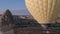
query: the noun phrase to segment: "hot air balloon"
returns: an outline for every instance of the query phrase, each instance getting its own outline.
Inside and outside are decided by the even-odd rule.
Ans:
[[[25,0],[26,6],[29,11],[34,18],[38,21],[38,23],[42,24],[53,23],[54,20],[55,22],[55,20],[59,14],[60,12],[60,0]]]

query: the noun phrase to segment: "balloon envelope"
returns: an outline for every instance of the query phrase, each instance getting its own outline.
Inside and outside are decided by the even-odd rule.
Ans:
[[[44,24],[48,23],[52,22],[51,23],[55,20],[58,15],[60,11],[59,9],[60,7],[60,0],[25,0],[26,5],[28,9],[31,14],[40,24]]]

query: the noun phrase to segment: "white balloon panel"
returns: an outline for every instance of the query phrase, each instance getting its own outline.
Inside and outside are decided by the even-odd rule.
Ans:
[[[60,11],[59,8],[60,10],[60,0],[25,0],[26,5],[29,11],[36,20],[41,24],[49,23],[54,21],[58,15]]]

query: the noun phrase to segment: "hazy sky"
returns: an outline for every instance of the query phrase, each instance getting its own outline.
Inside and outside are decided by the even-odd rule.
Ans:
[[[18,15],[23,14],[21,15],[26,15],[30,13],[26,10],[26,8],[24,0],[0,0],[0,14],[2,14],[6,9],[13,10],[11,12],[14,14]]]
[[[3,10],[9,9],[12,10],[17,10],[26,9],[25,5],[24,0],[0,0],[0,11]]]

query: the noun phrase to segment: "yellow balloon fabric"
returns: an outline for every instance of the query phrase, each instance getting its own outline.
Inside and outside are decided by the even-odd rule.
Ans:
[[[29,11],[34,18],[41,24],[52,23],[57,17],[60,12],[60,0],[25,0],[26,5]]]

